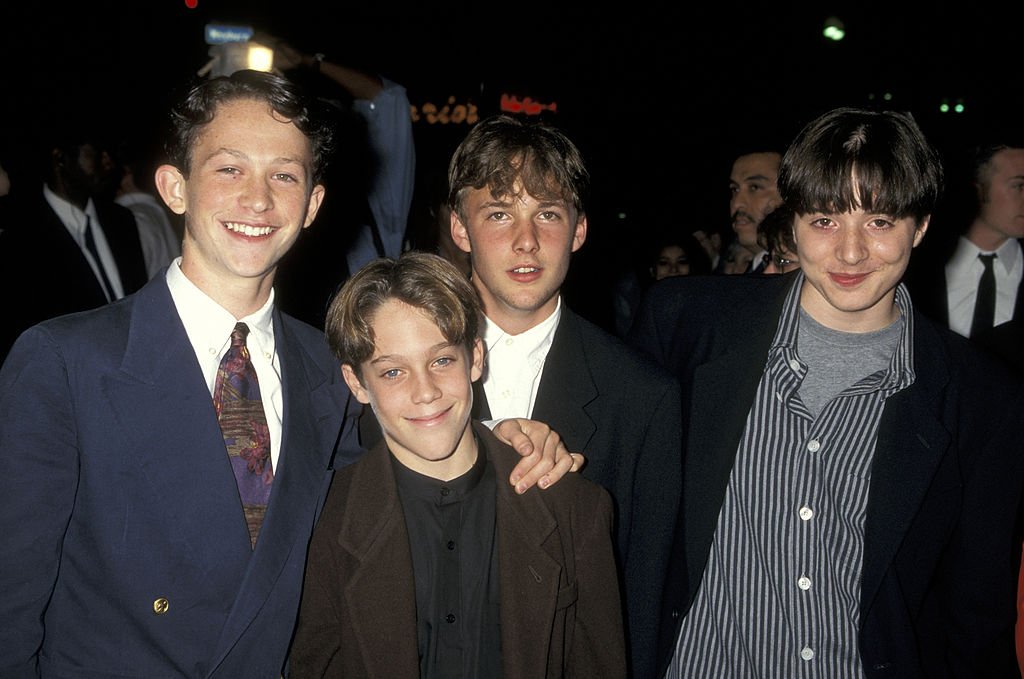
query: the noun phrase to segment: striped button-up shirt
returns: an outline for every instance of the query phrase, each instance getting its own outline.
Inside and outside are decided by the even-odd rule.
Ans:
[[[857,641],[864,530],[872,459],[885,398],[913,383],[911,304],[903,285],[895,293],[903,327],[888,368],[866,376],[830,400],[815,418],[802,403],[797,392],[808,369],[796,352],[802,274],[788,295],[753,404],[749,412],[720,513],[703,580],[684,621],[667,677],[730,677],[829,678],[863,677]]]

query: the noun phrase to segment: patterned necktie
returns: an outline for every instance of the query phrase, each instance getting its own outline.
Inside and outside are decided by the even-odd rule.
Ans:
[[[250,330],[245,323],[238,322],[231,334],[231,345],[222,360],[218,369],[213,396],[216,411],[237,485],[252,543],[254,547],[266,511],[274,474],[270,457],[270,436],[257,376],[250,359],[245,340]]]
[[[970,335],[972,337],[994,325],[994,319],[996,288],[993,265],[996,253],[988,254],[979,253],[978,257],[984,266],[984,270],[979,281]]]

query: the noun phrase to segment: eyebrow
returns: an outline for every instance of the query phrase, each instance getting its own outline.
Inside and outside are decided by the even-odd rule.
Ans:
[[[205,162],[219,155],[224,154],[240,159],[249,159],[249,155],[239,150],[226,147],[220,147],[207,155],[202,161]],[[295,164],[305,167],[304,162],[297,158],[281,156],[274,159],[273,162],[283,164]]]
[[[394,361],[405,358],[404,356],[397,354],[391,354],[387,355],[382,355],[371,359],[370,364],[372,365],[383,362]],[[455,345],[449,341],[445,341],[429,347],[427,353],[434,353]]]

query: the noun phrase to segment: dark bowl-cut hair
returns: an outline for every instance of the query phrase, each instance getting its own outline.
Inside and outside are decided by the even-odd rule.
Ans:
[[[310,140],[312,155],[311,186],[321,183],[330,156],[333,151],[334,135],[333,121],[326,104],[308,95],[300,85],[271,73],[252,70],[240,70],[229,75],[209,79],[192,86],[181,100],[172,107],[170,114],[170,128],[165,148],[168,161],[188,177],[192,166],[192,152],[198,136],[204,127],[212,121],[219,106],[225,103],[245,99],[267,103],[279,116],[291,121]]]
[[[377,312],[386,301],[394,299],[425,312],[438,327],[445,339],[453,345],[463,345],[471,353],[476,339],[481,336],[482,305],[477,291],[465,276],[448,260],[432,253],[408,250],[398,258],[379,258],[368,263],[351,276],[331,301],[326,315],[325,330],[330,348],[341,363],[350,365],[357,376],[362,381],[362,364],[373,356],[375,345],[372,323]]]
[[[919,222],[932,213],[943,188],[943,169],[939,154],[926,138],[910,114],[890,111],[882,112],[852,108],[838,108],[821,116],[804,127],[783,156],[778,179],[779,192],[784,202],[798,215],[815,212],[844,213],[857,208],[898,218],[913,217]]]
[[[474,126],[455,151],[449,163],[448,176],[448,207],[464,220],[463,201],[468,190],[488,188],[495,198],[514,197],[516,180],[521,181],[523,190],[538,200],[563,200],[573,206],[578,214],[583,214],[590,180],[581,152],[565,134],[548,124],[528,122],[503,113],[483,120]]]

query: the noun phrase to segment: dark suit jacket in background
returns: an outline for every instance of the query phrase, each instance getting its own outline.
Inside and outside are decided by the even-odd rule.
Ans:
[[[495,468],[497,484],[496,513],[500,591],[501,638],[504,679],[558,677],[616,678],[625,676],[625,652],[622,619],[612,543],[612,508],[607,492],[571,473],[547,490],[533,488],[520,497],[506,480],[520,457],[482,425],[473,424],[482,448]],[[391,679],[419,676],[414,573],[407,529],[389,452],[383,440],[360,461],[337,473],[312,542],[298,630],[292,654],[291,677],[369,677]]]
[[[860,607],[860,654],[867,677],[915,678],[1015,676],[1013,634],[1017,569],[1020,561],[1020,504],[1024,475],[1024,447],[1020,435],[1020,416],[1024,409],[1021,384],[962,338],[915,313],[913,320],[914,384],[889,398],[884,409],[874,456],[865,528]],[[667,365],[683,383],[683,427],[687,431],[683,497],[671,579],[667,587],[660,642],[660,669],[664,670],[674,649],[680,624],[698,589],[744,425],[762,374],[787,290],[797,276],[669,278],[651,288],[630,339]]]
[[[912,256],[906,279],[906,283],[916,309],[940,325],[949,327],[948,290],[945,267],[955,250],[955,244],[931,245],[926,241]],[[1019,371],[1024,370],[1024,344],[1020,341],[1024,335],[1024,277],[1018,287],[1012,319],[972,337],[971,341],[978,347],[1004,361]],[[1021,244],[1024,255],[1024,240],[1017,240]]]
[[[664,581],[681,490],[681,441],[679,387],[671,375],[617,338],[574,313],[563,302],[560,320],[545,363],[531,419],[545,422],[560,435],[570,451],[583,453],[588,460],[581,474],[610,491],[616,508],[617,552],[619,556],[627,614],[627,635],[630,645],[632,676],[639,679],[655,677],[657,628]],[[483,389],[477,381],[473,417],[489,420],[490,414]]]
[[[3,216],[11,222],[4,225],[0,240],[0,288],[8,295],[2,307],[3,320],[0,335],[0,362],[19,334],[42,320],[103,305],[108,301],[101,285],[80,248],[52,208],[45,200],[40,189],[38,197],[17,199]],[[97,215],[118,269],[125,295],[141,288],[148,280],[136,221],[130,210],[110,201],[94,200]]]
[[[281,367],[284,411],[280,464],[257,546],[252,550],[233,475],[208,388],[163,276],[158,276],[137,294],[95,310],[49,320],[21,335],[0,371],[0,636],[0,677],[36,677],[37,667],[46,678],[166,677],[279,678],[296,619],[308,541],[331,478],[332,458],[339,467],[359,455],[353,422],[347,422],[350,396],[321,332],[275,311],[275,340]],[[160,598],[168,601],[165,613],[154,608]]]

